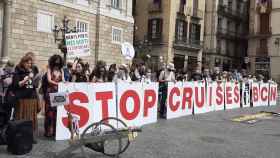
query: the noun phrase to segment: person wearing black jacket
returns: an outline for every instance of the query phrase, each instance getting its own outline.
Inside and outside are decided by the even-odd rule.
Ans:
[[[37,119],[37,115],[40,110],[39,106],[36,92],[36,88],[33,81],[34,75],[32,68],[32,58],[29,56],[24,56],[20,61],[20,62],[15,68],[15,72],[13,77],[13,81],[11,87],[17,101],[15,111],[15,116],[16,120],[31,120],[33,124],[33,129],[34,133],[36,133],[38,128]],[[36,143],[35,139],[33,143]]]

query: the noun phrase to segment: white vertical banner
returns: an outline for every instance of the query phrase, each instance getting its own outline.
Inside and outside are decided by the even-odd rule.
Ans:
[[[167,102],[167,119],[171,119],[180,117],[184,116],[184,111],[182,107],[182,90],[183,84],[182,82],[178,82],[174,83],[173,82],[169,82],[168,85]]]
[[[213,93],[212,97],[213,101],[213,105],[215,109],[215,111],[225,110],[223,109],[225,109],[224,105],[225,107],[224,101],[225,103],[225,96],[224,89],[225,91],[225,86],[224,82],[213,82],[212,85],[213,90],[212,94]]]
[[[259,83],[257,82],[253,82],[252,85],[252,92],[251,90],[252,95],[252,99],[253,107],[257,107],[260,106],[260,96],[259,91],[260,93],[259,88]]]
[[[277,88],[278,85],[274,83],[270,83],[269,90],[269,104],[270,106],[274,106],[277,105],[278,89],[277,91],[278,86]]]
[[[226,110],[231,109],[241,108],[240,107],[240,87],[239,82],[226,82],[225,85],[225,108]]]
[[[207,104],[207,99],[206,101],[207,96],[206,95],[207,91],[205,82],[203,82],[197,81],[199,82],[194,82],[194,89],[193,87],[194,95],[194,114],[200,114],[209,112],[214,111],[214,110],[213,106],[209,106],[209,104]]]
[[[243,82],[242,85],[242,99],[241,97],[242,107],[245,108],[250,107],[250,86],[249,82]]]
[[[207,82],[206,85],[206,103],[211,109],[211,111],[215,111],[215,95],[214,95],[216,91],[216,89],[215,82]]]
[[[84,131],[86,127],[95,122],[99,122],[101,118],[93,117],[92,113],[99,113],[101,112],[97,109],[93,107],[93,100],[89,98],[91,94],[89,91],[89,84],[79,83],[62,83],[60,84],[59,85],[59,92],[67,92],[69,95],[69,105],[62,106],[58,106],[57,109],[57,115],[56,136],[56,140],[64,140],[69,139],[71,135],[69,130],[68,128],[70,123],[68,117],[67,112],[71,112],[72,116],[73,116],[79,119],[79,125],[80,129],[79,130],[81,134]]]
[[[259,106],[267,106],[269,105],[268,101],[269,103],[269,83],[262,83],[260,84],[259,93]]]
[[[143,96],[142,83],[138,82],[131,83],[125,82],[118,82],[117,85],[117,104],[118,118],[124,121],[127,125],[128,126],[140,126],[142,125],[143,117]]]
[[[193,111],[193,101],[194,95],[193,91],[194,83],[192,82],[183,82],[182,91],[183,95],[182,93],[182,107],[183,113],[182,111],[182,116],[192,115]]]
[[[157,121],[157,114],[158,96],[158,92],[159,84],[155,82],[151,83],[143,83],[143,92],[144,96],[143,101],[144,106],[143,117],[142,125],[150,124],[152,123],[156,123]]]

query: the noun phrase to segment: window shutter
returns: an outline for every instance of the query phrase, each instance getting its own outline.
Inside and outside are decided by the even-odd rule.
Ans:
[[[149,19],[148,24],[148,39],[151,40],[152,38],[152,25],[153,19]]]
[[[200,32],[201,28],[201,26],[202,25],[198,24],[196,26],[196,38],[197,42],[201,40],[200,39],[201,31]]]
[[[184,22],[183,31],[183,38],[185,42],[187,38],[187,34],[188,30],[187,32],[188,28],[188,24],[185,20]]]
[[[161,19],[156,19],[158,20],[157,23],[157,31],[160,35],[162,33],[163,25],[162,27],[163,23],[163,20]]]

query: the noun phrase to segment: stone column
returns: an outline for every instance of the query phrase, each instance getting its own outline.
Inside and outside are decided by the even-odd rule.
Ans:
[[[201,73],[202,69],[202,59],[203,49],[202,49],[200,50],[199,50],[197,58],[197,71],[198,69]]]
[[[9,37],[10,27],[11,12],[12,0],[4,0],[4,8],[3,21],[2,38],[2,42],[1,59],[1,64],[4,64],[8,62],[9,45]]]

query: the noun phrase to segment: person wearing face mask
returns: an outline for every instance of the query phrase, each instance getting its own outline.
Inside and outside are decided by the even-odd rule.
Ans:
[[[71,74],[71,80],[69,81],[74,82],[79,82],[77,83],[84,82],[88,82],[89,80],[86,74],[86,66],[83,62],[82,59],[76,58],[73,64]]]
[[[25,56],[23,57],[22,57],[19,64],[17,65],[15,69],[15,73],[13,77],[12,85],[12,90],[16,96],[17,102],[15,110],[15,116],[16,120],[28,120],[32,121],[33,125],[33,128],[34,136],[36,136],[38,127],[37,115],[40,110],[36,92],[36,88],[33,81],[34,77],[34,74],[32,70],[32,58],[29,56]],[[36,142],[34,138],[34,143],[37,143]]]
[[[161,118],[165,118],[166,116],[166,102],[167,96],[168,82],[176,82],[175,77],[175,68],[173,63],[169,63],[166,68],[167,69],[162,70],[159,77],[159,83],[160,103],[160,116]]]

